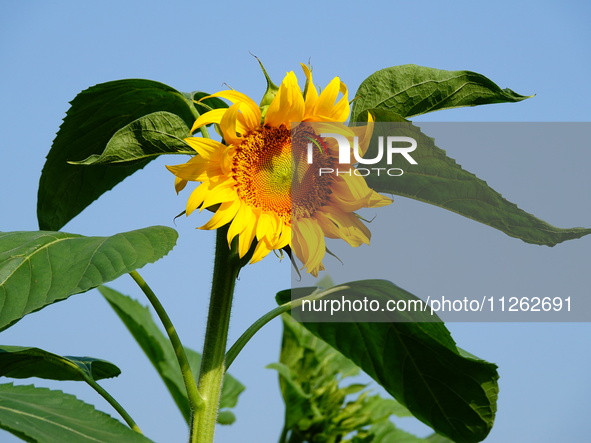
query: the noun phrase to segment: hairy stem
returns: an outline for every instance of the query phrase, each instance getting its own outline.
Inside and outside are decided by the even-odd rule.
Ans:
[[[192,443],[212,443],[213,441],[225,368],[224,362],[234,288],[241,264],[238,254],[228,247],[227,236],[227,226],[217,229],[216,240],[216,249],[210,303],[198,386],[204,400],[204,407],[197,410],[192,419],[190,441]]]

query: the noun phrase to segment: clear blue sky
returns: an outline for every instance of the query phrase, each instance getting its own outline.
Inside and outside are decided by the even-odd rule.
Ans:
[[[320,86],[338,74],[353,92],[365,77],[383,67],[411,63],[450,70],[465,69],[484,74],[501,86],[536,97],[521,103],[444,111],[421,119],[433,121],[591,121],[589,79],[591,75],[591,5],[585,1],[409,2],[351,2],[305,1],[289,3],[266,1],[236,2],[145,1],[4,1],[0,3],[0,135],[1,231],[36,230],[36,194],[41,167],[70,100],[90,85],[122,78],[146,78],[160,81],[183,91],[224,89],[223,82],[256,98],[264,91],[263,77],[249,51],[261,58],[274,80],[310,60]],[[591,237],[550,248],[529,245],[444,210],[397,197],[393,212],[397,250],[392,252],[392,280],[420,296],[438,293],[443,286],[472,294],[484,289],[529,294],[577,291],[591,296]],[[494,324],[460,323],[448,325],[460,347],[499,365],[501,375],[497,422],[487,443],[582,441],[588,440],[591,357],[588,351],[591,325],[562,323]],[[185,425],[153,369],[97,292],[77,296],[28,317],[2,335],[3,344],[35,346],[66,355],[87,355],[108,359],[121,367],[123,375],[103,383],[131,413],[149,437],[160,443],[185,441]],[[560,227],[591,226],[589,165],[591,161],[590,144],[584,139],[579,146],[559,146],[560,153],[535,150],[535,146],[499,147],[498,153],[441,146],[464,167],[480,176],[510,200],[547,221]],[[193,229],[205,219],[178,219],[179,243],[169,257],[141,272],[166,305],[184,341],[194,348],[201,348],[211,268],[212,234]],[[178,162],[170,158],[156,161],[103,197],[63,229],[86,235],[107,235],[151,225],[173,226],[173,217],[183,209],[187,195],[176,196],[164,164]],[[247,386],[236,410],[237,424],[218,430],[218,442],[266,443],[278,440],[283,414],[276,374],[263,366],[278,359],[281,326],[275,321],[250,343],[230,371]],[[271,256],[243,271],[238,286],[230,336],[232,342],[250,323],[274,306],[274,292],[290,286],[290,265]],[[115,414],[84,385],[38,381],[39,385],[57,386]],[[124,277],[111,286],[142,299],[132,283]],[[405,421],[405,425],[424,433],[425,429]],[[0,441],[14,441],[2,434]]]

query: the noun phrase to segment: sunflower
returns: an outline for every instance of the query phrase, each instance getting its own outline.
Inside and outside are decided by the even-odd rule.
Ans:
[[[377,193],[368,187],[363,177],[351,173],[355,166],[339,163],[338,146],[334,139],[320,137],[321,133],[338,133],[359,144],[361,154],[366,150],[371,134],[371,125],[352,128],[345,126],[350,110],[346,85],[336,76],[319,95],[313,83],[310,69],[302,64],[307,80],[303,93],[294,72],[288,72],[268,106],[259,107],[251,98],[232,89],[208,96],[225,98],[233,104],[228,108],[214,109],[200,116],[193,125],[191,134],[204,125],[217,124],[223,138],[222,142],[198,136],[184,139],[197,153],[187,163],[167,167],[176,177],[177,193],[191,180],[202,183],[191,193],[186,206],[186,215],[208,208],[215,211],[211,219],[199,229],[211,230],[229,224],[227,236],[229,244],[238,236],[238,251],[241,258],[255,245],[250,263],[258,262],[271,251],[289,247],[308,272],[315,276],[323,269],[322,260],[326,252],[325,237],[342,239],[354,247],[369,243],[371,233],[354,211],[367,207],[377,207],[389,204],[392,200]],[[319,174],[319,167],[335,171],[349,166],[349,174]],[[312,154],[314,163],[308,162]]]

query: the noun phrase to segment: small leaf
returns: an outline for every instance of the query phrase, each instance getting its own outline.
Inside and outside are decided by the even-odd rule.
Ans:
[[[15,386],[11,384],[1,384],[0,389],[0,427],[8,431],[26,441],[36,443],[114,443],[118,442],[133,443],[147,443],[151,440],[125,426],[117,420],[70,395],[44,388],[37,388],[33,386]]]
[[[443,109],[498,103],[518,102],[531,97],[518,94],[509,89],[502,89],[483,75],[469,71],[448,71],[414,65],[401,65],[380,70],[371,75],[361,83],[356,93],[352,108],[352,116],[351,121],[362,121],[358,119],[362,112],[371,109],[389,110],[405,117],[409,117]]]
[[[188,424],[190,420],[190,409],[183,379],[173,348],[169,340],[164,335],[154,321],[148,308],[136,301],[110,288],[102,286],[99,290],[129,330],[155,368],[165,384]],[[236,406],[239,396],[245,389],[243,385],[230,375],[226,374],[224,380],[220,404],[220,415],[218,419],[221,424],[231,424],[235,418],[231,412],[222,408],[232,408]],[[200,354],[185,347],[189,363],[196,379],[199,373],[201,358]]]
[[[391,111],[372,109],[371,113],[378,122],[390,122],[376,125],[372,142],[365,157],[376,158],[377,137],[390,135],[394,133],[411,137],[417,141],[417,147],[412,153],[412,158],[419,164],[411,165],[400,156],[395,156],[392,165],[386,165],[386,157],[374,167],[388,168],[402,166],[405,172],[402,176],[396,177],[385,174],[370,174],[365,177],[368,185],[378,192],[395,194],[441,207],[497,229],[510,236],[518,238],[528,243],[552,246],[567,240],[580,238],[591,233],[591,229],[583,228],[562,229],[553,226],[524,211],[488,186],[486,182],[464,169],[443,150],[436,146],[433,138],[427,136],[418,128]],[[394,163],[399,160],[407,163],[403,164]]]
[[[195,109],[192,102],[175,89],[155,81],[136,79],[126,79],[99,84],[81,92],[74,98],[54,141],[43,169],[39,185],[37,208],[37,213],[40,229],[47,230],[59,230],[69,221],[100,196],[130,175],[142,168],[154,157],[150,157],[117,167],[98,165],[92,168],[69,164],[68,161],[81,161],[91,156],[102,154],[110,140],[118,131],[140,118],[159,111],[165,111],[179,117],[187,127],[191,127],[195,119]]]
[[[174,247],[177,237],[176,231],[168,227],[156,226],[105,237],[88,237],[60,232],[16,232],[0,233],[0,330],[5,329],[30,313],[75,294],[84,292],[164,257]]]
[[[121,374],[120,368],[107,361],[88,357],[61,356],[33,347],[0,346],[0,376],[16,378],[26,378],[35,377],[54,380],[65,380],[84,381],[85,376],[97,381],[101,379],[115,377]]]
[[[113,163],[122,163],[146,159],[164,154],[187,154],[194,155],[195,151],[182,139],[189,136],[189,129],[182,119],[176,115],[169,112],[160,111],[146,115],[130,123],[115,133],[108,143],[103,153],[99,155],[95,154],[82,161],[69,163],[77,165],[93,165]]]
[[[456,346],[449,332],[441,322],[414,323],[410,322],[378,322],[374,323],[358,322],[337,323],[329,322],[307,322],[301,324],[318,337],[325,341],[355,363],[419,419],[441,434],[457,442],[477,442],[483,440],[491,429],[496,411],[497,383],[498,376],[495,365],[463,354]],[[361,298],[380,300],[382,307],[389,300],[407,299],[415,296],[385,280],[365,280],[338,285],[349,287],[338,292],[338,296],[352,299]],[[286,290],[277,295],[278,303],[284,302]],[[295,291],[297,296],[306,292],[305,287]]]

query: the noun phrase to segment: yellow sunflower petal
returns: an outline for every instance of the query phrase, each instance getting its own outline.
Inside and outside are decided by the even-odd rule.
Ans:
[[[213,230],[225,225],[231,221],[235,216],[237,212],[240,205],[239,199],[238,201],[237,199],[232,201],[222,203],[218,209],[209,221],[204,225],[199,228],[205,230]]]
[[[193,211],[200,207],[209,190],[209,183],[205,182],[198,186],[191,194],[187,202],[186,207],[186,216],[190,215]]]
[[[219,108],[221,109],[216,109],[205,113],[200,116],[194,123],[192,127],[190,132],[193,133],[200,127],[210,124],[214,123],[219,124],[221,120],[227,109],[225,108]]]
[[[308,269],[315,269],[319,267],[325,254],[326,249],[324,237],[322,230],[316,221],[309,218],[302,218],[292,225],[292,232],[297,239],[299,246],[299,251],[296,251],[296,255],[300,253],[298,257],[303,264]]]
[[[252,210],[247,204],[241,203],[236,215],[232,221],[228,230],[227,236],[228,242],[231,245],[233,239],[242,232],[243,232],[247,225],[256,221],[254,214]]]
[[[211,97],[220,97],[225,98],[235,104],[240,104],[240,111],[242,114],[244,124],[247,130],[250,131],[254,130],[260,125],[261,119],[261,112],[258,106],[251,98],[240,92],[232,90],[227,90],[216,93],[204,98],[205,99]]]
[[[166,168],[171,172],[179,179],[185,181],[194,181],[201,180],[199,179],[209,166],[201,157],[195,156],[185,163],[180,165],[166,165]]]
[[[236,192],[230,180],[228,180],[215,186],[210,186],[209,191],[204,199],[202,203],[202,208],[206,208],[222,203],[234,200],[237,198]]]
[[[315,115],[316,107],[318,99],[318,93],[313,81],[312,73],[308,66],[301,64],[302,67],[307,79],[306,85],[305,104],[305,114],[303,120],[305,120]]]
[[[363,244],[369,244],[371,236],[371,232],[354,213],[341,211],[340,209],[333,207],[326,207],[316,213],[315,217],[326,234],[327,230],[337,238],[341,238],[353,247],[357,247]]]
[[[175,190],[177,193],[177,194],[185,188],[188,182],[187,180],[182,179],[179,177],[175,177]]]
[[[247,224],[244,230],[240,233],[238,237],[239,243],[239,255],[242,259],[248,252],[250,248],[255,237],[256,227],[257,221],[253,213],[253,222]]]
[[[265,119],[265,124],[278,127],[282,124],[289,126],[289,122],[301,122],[303,119],[305,106],[303,96],[296,77],[293,71],[287,74],[282,83],[277,94],[269,106]]]
[[[226,149],[226,146],[219,142],[211,139],[200,137],[189,137],[184,139],[185,142],[201,156],[205,158],[210,158],[212,154],[220,150]]]
[[[337,97],[340,90],[341,80],[336,76],[327,86],[321,93],[318,99],[317,114],[325,116],[331,116],[335,103]]]
[[[266,256],[267,256],[272,249],[269,244],[265,241],[259,241],[256,246],[252,257],[250,261],[251,264],[255,263],[261,260]]]
[[[237,116],[240,104],[235,104],[228,108],[225,112],[219,123],[225,142],[236,145],[241,143],[240,136],[237,136],[237,131],[242,132],[238,127],[238,123]]]
[[[368,207],[374,208],[381,207],[391,204],[394,200],[391,198],[382,195],[374,191],[370,197],[368,205]]]

